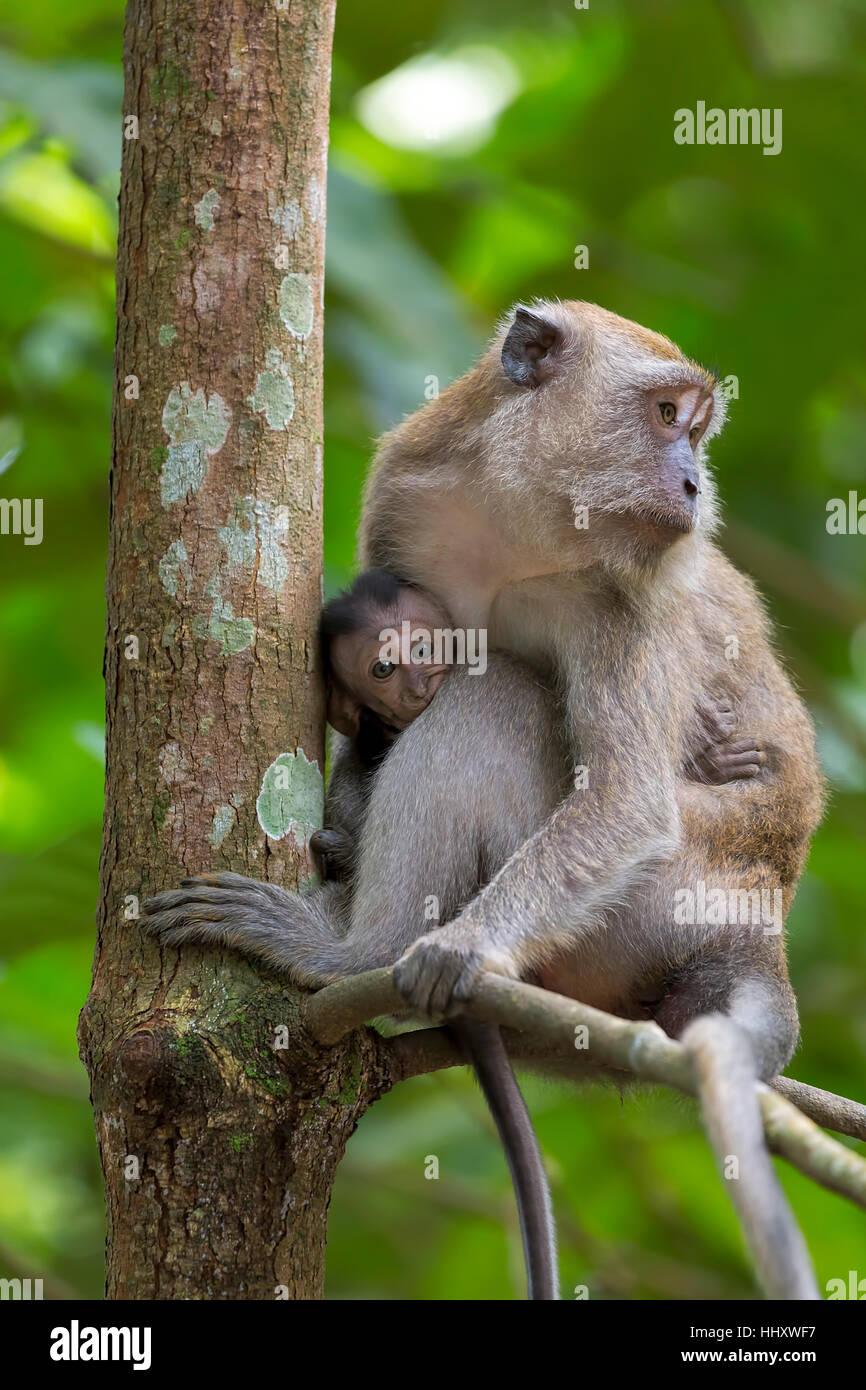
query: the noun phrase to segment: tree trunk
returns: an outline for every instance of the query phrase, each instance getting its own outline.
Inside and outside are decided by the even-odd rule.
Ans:
[[[228,953],[158,951],[137,922],[141,899],[190,873],[221,866],[295,887],[311,877],[307,836],[321,821],[323,704],[313,636],[321,598],[321,387],[324,209],[333,0],[216,0],[202,8],[171,0],[131,0],[127,13],[106,666],[108,763],[99,929],[92,990],[81,1018],[82,1055],[88,1067],[107,1192],[109,1297],[143,1299],[317,1297],[322,1291],[326,1211],[335,1168],[358,1117],[379,1087],[375,1039],[320,1052],[307,1042],[299,1025],[298,994]]]

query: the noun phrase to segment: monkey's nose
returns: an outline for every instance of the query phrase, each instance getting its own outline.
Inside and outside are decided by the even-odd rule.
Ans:
[[[685,493],[690,497],[695,496],[700,493],[700,488],[698,484],[694,479],[687,477],[683,484]]]

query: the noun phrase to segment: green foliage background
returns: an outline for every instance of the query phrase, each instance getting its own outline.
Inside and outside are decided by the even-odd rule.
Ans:
[[[834,794],[791,920],[791,968],[802,1006],[804,1042],[792,1070],[804,1080],[863,1098],[866,1056],[863,801],[866,766],[866,539],[826,533],[826,501],[862,486],[866,390],[863,272],[866,58],[863,0],[592,0],[585,11],[564,0],[340,0],[335,55],[328,245],[326,514],[327,584],[332,588],[350,574],[359,491],[373,436],[421,402],[429,375],[444,383],[466,367],[495,320],[514,300],[539,294],[589,298],[669,334],[695,356],[738,377],[740,394],[714,456],[730,524],[723,543],[763,586],[778,626],[780,645],[813,709]],[[89,983],[103,779],[101,665],[113,310],[112,250],[120,152],[122,4],[109,0],[0,0],[0,493],[45,499],[45,540],[39,548],[0,536],[0,1275],[43,1275],[47,1293],[100,1296],[103,1235],[99,1172],[74,1026]],[[594,1297],[694,1298],[755,1296],[737,1232],[690,1105],[667,1095],[619,1096],[528,1081],[527,1090],[552,1172],[561,1227],[564,1289],[588,1283]],[[434,1299],[519,1296],[520,1258],[507,1177],[480,1100],[468,1078],[456,1073],[413,1081],[374,1108],[353,1140],[332,1202],[329,1297]],[[518,92],[477,148],[404,150],[375,138],[358,120],[357,93],[410,57],[482,43],[506,55],[518,75]],[[785,1180],[805,1227],[821,1281],[866,1268],[862,1214],[786,1171]],[[776,158],[755,147],[677,147],[672,140],[674,109],[696,104],[783,108],[784,149]],[[439,1182],[423,1179],[426,1155],[440,1158]],[[589,246],[590,269],[574,269],[575,245]]]

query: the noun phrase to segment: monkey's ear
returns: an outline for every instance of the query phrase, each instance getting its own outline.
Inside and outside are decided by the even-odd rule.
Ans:
[[[549,373],[553,357],[562,340],[562,330],[550,320],[531,310],[518,306],[502,348],[501,359],[506,375],[519,386],[537,387]]]
[[[359,734],[361,707],[357,700],[336,680],[332,677],[328,684],[326,717],[328,723],[338,732],[352,739]]]

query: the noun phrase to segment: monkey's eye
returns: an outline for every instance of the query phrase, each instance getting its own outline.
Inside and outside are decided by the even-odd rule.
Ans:
[[[675,404],[669,402],[661,402],[659,405],[659,413],[664,424],[671,425],[676,422],[677,413]]]
[[[374,678],[378,680],[386,680],[391,676],[396,668],[394,663],[387,661],[376,661],[371,668],[371,673]]]
[[[694,426],[689,432],[689,439],[690,445],[694,448],[700,437],[701,432],[700,427]]]
[[[415,663],[424,664],[428,663],[432,658],[432,643],[428,640],[420,640],[411,648],[411,660]]]

